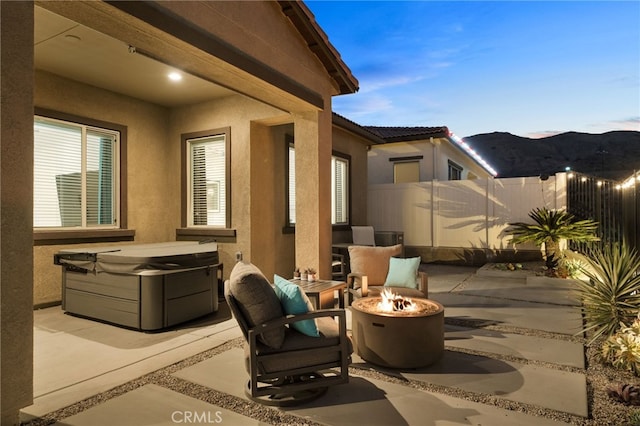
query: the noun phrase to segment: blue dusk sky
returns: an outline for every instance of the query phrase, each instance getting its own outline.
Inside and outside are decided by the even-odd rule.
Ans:
[[[359,81],[359,90],[356,94],[335,96],[332,110],[362,125],[389,126],[446,126],[460,137],[500,131],[536,138],[569,131],[600,133],[615,130],[640,130],[640,1],[372,1],[310,1],[305,2],[344,61]]]

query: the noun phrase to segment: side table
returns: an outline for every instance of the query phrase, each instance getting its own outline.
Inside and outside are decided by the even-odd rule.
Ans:
[[[343,293],[346,288],[346,282],[340,281],[322,280],[318,280],[311,282],[298,279],[291,279],[290,281],[300,286],[305,293],[313,303],[316,309],[331,309],[335,307],[335,293],[336,289],[339,293],[339,307],[344,309],[344,300]]]

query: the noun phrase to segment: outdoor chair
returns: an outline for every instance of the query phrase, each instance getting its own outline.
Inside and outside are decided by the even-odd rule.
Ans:
[[[353,350],[351,339],[347,335],[346,317],[344,309],[314,310],[309,300],[300,289],[297,294],[306,306],[301,314],[286,314],[291,302],[282,300],[282,293],[277,293],[257,267],[249,263],[238,262],[233,269],[229,280],[225,281],[225,297],[232,313],[239,325],[245,339],[245,367],[250,377],[245,388],[245,394],[253,400],[268,405],[287,406],[307,402],[324,394],[329,386],[349,382],[348,368]],[[280,283],[284,280],[288,294],[301,287],[277,276],[275,289],[280,289]],[[314,329],[308,332],[308,324]]]
[[[354,245],[375,246],[375,232],[373,226],[352,226],[352,241]]]
[[[341,254],[336,253],[332,253],[332,280],[338,280],[343,281],[345,278],[346,269],[345,256]]]
[[[420,263],[420,257],[407,259],[398,257],[404,252],[401,244],[391,246],[379,246],[375,247],[361,246],[352,246],[348,248],[349,252],[351,272],[347,276],[347,287],[345,293],[345,306],[350,306],[353,300],[362,297],[379,297],[383,291],[387,289],[400,296],[412,298],[428,298],[428,278],[426,273],[418,270]]]

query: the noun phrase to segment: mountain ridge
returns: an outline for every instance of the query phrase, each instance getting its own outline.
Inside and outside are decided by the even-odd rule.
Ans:
[[[497,131],[465,137],[465,142],[487,161],[498,173],[498,177],[515,177],[552,175],[558,172],[563,172],[568,167],[577,172],[615,180],[623,180],[640,169],[640,131],[612,131],[599,134],[585,133],[571,131],[542,138],[531,138],[514,135],[510,133]]]

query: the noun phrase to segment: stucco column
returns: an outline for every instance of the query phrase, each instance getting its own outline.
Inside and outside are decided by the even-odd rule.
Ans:
[[[34,4],[30,1],[0,1],[0,196],[0,400],[1,414],[0,425],[19,425],[19,409],[32,404],[33,398],[33,254],[32,231],[33,195],[33,39]]]
[[[281,211],[284,200],[282,199],[281,204],[277,202],[276,188],[282,193],[282,186],[278,187],[275,182],[274,170],[276,170],[274,154],[275,149],[268,126],[253,122],[251,126],[250,143],[250,159],[245,163],[250,164],[250,192],[245,195],[250,199],[246,202],[250,207],[250,250],[245,258],[258,266],[269,280],[275,272],[282,273],[276,270],[276,260],[281,254],[277,246],[276,230],[280,231],[282,227],[282,222],[277,222],[275,213],[278,207]],[[283,154],[284,149],[280,146],[279,155]]]
[[[302,268],[312,267],[318,271],[320,279],[331,279],[331,273],[331,145],[331,136],[332,126],[330,108],[324,111],[294,114],[294,134],[296,154],[296,228],[295,243],[296,265]]]

